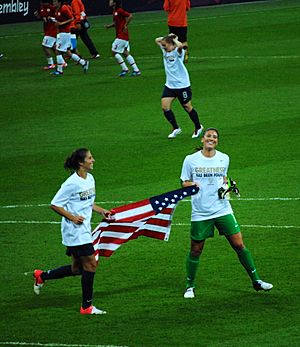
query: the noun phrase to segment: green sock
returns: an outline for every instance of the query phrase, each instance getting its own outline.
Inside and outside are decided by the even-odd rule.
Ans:
[[[187,276],[186,288],[193,287],[194,287],[194,282],[196,274],[197,269],[199,264],[199,260],[200,256],[194,256],[189,253],[188,255],[186,264]]]
[[[240,262],[246,270],[248,274],[252,281],[253,282],[259,280],[260,280],[258,273],[257,273],[255,265],[251,254],[249,250],[246,247],[242,250],[237,251],[237,255],[238,255]]]

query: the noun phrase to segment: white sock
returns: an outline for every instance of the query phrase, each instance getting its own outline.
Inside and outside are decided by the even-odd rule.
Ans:
[[[127,71],[128,71],[128,68],[125,63],[123,58],[122,57],[118,52],[116,55],[115,53],[115,57],[119,65],[121,66],[122,70]]]
[[[77,54],[72,53],[71,58],[73,60],[76,62],[80,62],[78,63],[83,66],[86,64],[86,61],[78,56]]]
[[[132,55],[128,55],[126,59],[127,59],[128,62],[132,68],[135,72],[138,72],[139,70]]]
[[[76,62],[79,62],[80,61],[80,57],[76,54],[72,53],[71,58],[73,60]]]
[[[57,71],[62,72],[63,72],[63,68],[62,65],[64,64],[64,60],[62,55],[58,55],[56,56],[57,66]]]
[[[48,65],[53,65],[54,63],[53,59],[54,58],[50,57],[48,58],[47,59]]]
[[[86,60],[85,60],[81,58],[80,58],[79,62],[83,67],[86,63]]]
[[[57,55],[56,58],[57,64],[60,65],[64,64],[65,60],[64,62],[64,59],[62,55]]]

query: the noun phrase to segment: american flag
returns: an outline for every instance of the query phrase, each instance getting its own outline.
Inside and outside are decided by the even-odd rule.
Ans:
[[[132,203],[112,209],[114,213],[114,220],[104,220],[96,227],[92,233],[95,256],[98,261],[98,256],[103,256],[108,257],[123,244],[142,235],[148,237],[167,241],[170,233],[172,217],[178,202],[186,197],[196,194],[200,190],[196,185],[172,191],[140,201]]]

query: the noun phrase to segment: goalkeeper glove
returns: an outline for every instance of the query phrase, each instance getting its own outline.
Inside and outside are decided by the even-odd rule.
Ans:
[[[219,188],[218,191],[218,195],[220,199],[225,199],[226,195],[226,194],[231,192],[235,193],[237,197],[240,197],[240,195],[238,187],[236,185],[236,181],[235,181],[230,178],[229,179],[228,183],[225,188],[223,187]]]

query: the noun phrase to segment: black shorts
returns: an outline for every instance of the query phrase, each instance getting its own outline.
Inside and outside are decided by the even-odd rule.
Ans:
[[[89,256],[95,253],[94,248],[92,243],[87,243],[89,244],[85,244],[76,246],[67,246],[66,253],[67,256],[73,256],[76,258],[78,258],[82,256]]]
[[[171,89],[166,86],[165,86],[163,90],[163,92],[161,98],[171,97],[178,98],[178,99],[182,105],[184,105],[188,103],[192,98],[192,94],[191,87],[184,88],[180,89]]]
[[[187,42],[187,27],[179,27],[169,26],[169,33],[172,33],[178,36],[178,39],[181,43],[186,42]]]

